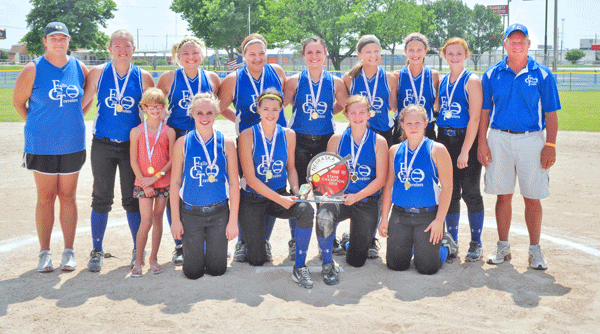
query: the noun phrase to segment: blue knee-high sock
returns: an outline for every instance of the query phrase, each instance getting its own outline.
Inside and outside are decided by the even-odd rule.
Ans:
[[[469,213],[468,215],[469,223],[471,231],[471,240],[479,242],[481,245],[481,237],[484,220],[484,211],[480,211],[482,212],[474,213]]]
[[[305,265],[306,255],[309,245],[310,240],[312,233],[312,228],[304,229],[297,227],[295,233],[296,248],[295,265],[296,268],[299,268]]]
[[[134,247],[134,250],[136,247],[137,234],[141,221],[141,216],[139,212],[135,213],[133,213],[127,212],[126,215],[130,230],[132,235]]]
[[[265,218],[265,240],[270,240],[270,237],[272,233],[275,223],[276,219],[275,217],[267,216]]]
[[[100,250],[103,250],[102,244],[107,224],[108,217],[108,213],[99,213],[92,210],[91,217],[91,230],[93,241],[93,248],[96,248]]]
[[[452,236],[455,242],[458,242],[458,228],[460,216],[460,213],[456,214],[447,214],[446,217],[446,224],[447,230]]]
[[[323,264],[327,264],[333,262],[331,250],[333,246],[333,244],[334,236],[329,236],[331,237],[325,238],[317,237],[318,242],[320,250],[321,251]]]
[[[297,219],[292,218],[293,219],[289,219],[289,223],[291,238],[294,239],[295,239],[296,220]]]
[[[171,219],[171,212],[170,207],[171,206],[167,205],[166,210],[167,222],[168,220],[169,227],[171,227],[172,220]],[[178,246],[182,244],[182,242],[183,241],[174,239],[175,245]]]
[[[440,249],[439,256],[440,254],[440,258],[443,264],[444,263],[445,263],[448,257],[449,251],[448,247],[444,246],[441,246]]]

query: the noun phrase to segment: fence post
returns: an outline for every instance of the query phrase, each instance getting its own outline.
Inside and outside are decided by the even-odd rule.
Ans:
[[[572,76],[572,72],[569,72],[569,78],[570,76],[569,85],[569,91],[571,91],[571,86],[572,80],[571,82]]]

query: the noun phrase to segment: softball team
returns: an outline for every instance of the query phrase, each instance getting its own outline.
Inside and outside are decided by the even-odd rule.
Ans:
[[[108,48],[113,61],[92,68],[87,78],[83,104],[91,103],[96,93],[98,114],[95,119],[91,152],[93,183],[91,224],[93,248],[88,265],[89,271],[96,272],[101,270],[104,258],[103,243],[104,235],[108,221],[108,215],[113,205],[115,176],[118,167],[120,182],[122,205],[125,210],[133,241],[131,267],[135,265],[136,251],[136,238],[141,220],[138,201],[133,195],[135,176],[130,163],[130,131],[141,123],[138,105],[144,90],[155,85],[152,76],[146,71],[131,63],[135,48],[132,35],[127,30],[118,30],[111,35]]]
[[[455,37],[448,40],[442,48],[442,52],[450,68],[450,73],[443,78],[440,85],[440,113],[437,119],[438,133],[438,141],[444,145],[448,150],[452,160],[453,172],[453,192],[446,220],[446,228],[456,242],[458,238],[458,229],[460,214],[460,198],[464,200],[467,206],[471,237],[469,248],[466,254],[466,261],[478,261],[482,255],[481,232],[483,227],[484,209],[480,188],[480,181],[482,166],[477,157],[477,136],[483,99],[483,94],[481,82],[477,76],[464,68],[464,63],[469,57],[469,49],[465,39]]]

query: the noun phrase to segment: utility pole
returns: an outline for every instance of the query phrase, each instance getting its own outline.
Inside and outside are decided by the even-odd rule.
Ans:
[[[557,62],[558,52],[557,48],[558,40],[558,0],[555,0],[554,3],[554,42],[553,40],[554,49],[553,70],[552,68],[553,73],[556,73],[557,69]]]
[[[139,40],[139,29],[137,29],[137,42],[136,42],[138,49],[140,47]]]

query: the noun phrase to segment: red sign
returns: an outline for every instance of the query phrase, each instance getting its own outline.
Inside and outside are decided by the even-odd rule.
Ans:
[[[488,5],[487,7],[492,9],[496,14],[501,15],[507,15],[508,13],[508,5]]]
[[[598,51],[600,51],[600,44],[592,44],[591,46],[591,50]]]

